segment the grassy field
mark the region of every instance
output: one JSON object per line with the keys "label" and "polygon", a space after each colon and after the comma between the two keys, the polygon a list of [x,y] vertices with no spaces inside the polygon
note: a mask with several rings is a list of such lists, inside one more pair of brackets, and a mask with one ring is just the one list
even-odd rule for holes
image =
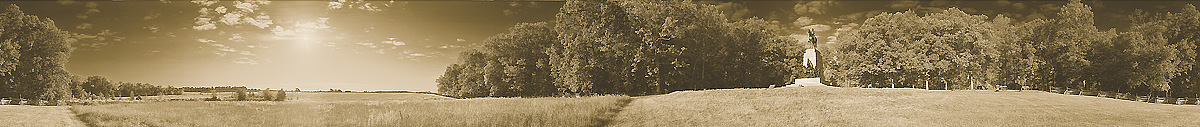
{"label": "grassy field", "polygon": [[603,124],[611,120],[619,109],[631,100],[627,96],[610,96],[579,98],[534,98],[530,99],[510,98],[495,98],[456,100],[433,95],[421,94],[374,94],[352,93],[289,93],[289,95],[298,98],[294,101],[278,102],[209,102],[187,101],[119,104],[76,106],[72,108],[85,123],[92,126],[272,126],[454,126],[594,126]]}
{"label": "grassy field", "polygon": [[1064,95],[1033,91],[1018,92],[966,91],[932,91],[909,89],[873,89],[818,87],[799,87],[771,89],[736,89],[697,91],[684,91],[663,95],[633,97],[611,96],[576,98],[503,98],[457,99],[425,94],[397,93],[384,94],[360,93],[288,93],[294,100],[282,102],[261,101],[249,102],[212,102],[190,101],[114,104],[78,106],[72,108],[85,123],[94,126],[915,126],[1200,126],[1200,106],[1154,104],[1086,96]]}
{"label": "grassy field", "polygon": [[289,98],[293,98],[289,101],[310,102],[369,102],[392,101],[396,102],[399,101],[411,101],[434,100],[453,100],[454,98],[426,94],[410,93],[311,93],[305,92],[303,93],[288,93]]}
{"label": "grassy field", "polygon": [[1200,126],[1200,106],[1153,104],[1085,96],[1063,95],[1032,91],[1019,92],[965,91],[932,91],[908,89],[876,89],[803,87],[799,88],[765,89],[741,89],[677,92],[672,94],[649,97],[640,97],[627,106],[610,125],[617,126]]}
{"label": "grassy field", "polygon": [[22,105],[20,106],[16,105],[0,105],[0,112],[5,115],[0,115],[0,126],[34,127],[36,126],[59,127],[80,127],[85,125],[74,118],[70,110],[67,110],[67,107],[57,106],[34,106]]}

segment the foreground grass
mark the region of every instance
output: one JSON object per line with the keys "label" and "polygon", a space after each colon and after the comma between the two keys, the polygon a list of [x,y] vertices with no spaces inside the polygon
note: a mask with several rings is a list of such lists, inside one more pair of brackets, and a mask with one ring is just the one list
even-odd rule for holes
{"label": "foreground grass", "polygon": [[907,89],[876,89],[803,87],[805,88],[716,90],[679,92],[671,94],[637,99],[621,112],[611,125],[616,126],[1200,126],[1200,106],[1153,104],[1085,96],[1061,95],[1035,91],[1015,92],[968,91],[931,91]]}
{"label": "foreground grass", "polygon": [[[619,109],[631,100],[627,96],[602,96],[582,98],[494,98],[455,100],[372,101],[363,100],[330,102],[321,100],[278,102],[199,102],[191,101],[78,106],[72,108],[85,123],[92,126],[277,126],[458,126],[595,126],[602,125],[611,120]],[[358,95],[333,95],[339,98]],[[303,96],[321,96],[319,95],[299,95]]]}
{"label": "foreground grass", "polygon": [[72,113],[66,107],[60,106],[39,106],[17,105],[0,105],[0,113],[4,113],[0,117],[0,126],[33,127],[73,127],[84,126],[84,124],[74,119]]}

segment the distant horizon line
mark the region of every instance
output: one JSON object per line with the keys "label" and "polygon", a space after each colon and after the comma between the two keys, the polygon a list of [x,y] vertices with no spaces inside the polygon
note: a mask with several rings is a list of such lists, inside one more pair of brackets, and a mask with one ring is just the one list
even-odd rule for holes
{"label": "distant horizon line", "polygon": [[[317,90],[315,91],[324,90],[332,90],[353,91],[365,91],[363,92],[370,91],[398,91],[419,92],[437,92],[435,91],[413,90],[395,89],[382,89],[366,90],[346,89],[329,88],[327,89],[310,89],[313,90]],[[201,87],[244,87],[248,89],[262,89],[271,90],[268,88],[259,88],[249,87],[244,85],[240,86],[228,85],[224,85],[226,86],[176,86],[177,88],[194,87],[192,88]],[[294,87],[294,89],[301,89],[299,90],[304,91],[307,89],[302,89],[299,87]]]}

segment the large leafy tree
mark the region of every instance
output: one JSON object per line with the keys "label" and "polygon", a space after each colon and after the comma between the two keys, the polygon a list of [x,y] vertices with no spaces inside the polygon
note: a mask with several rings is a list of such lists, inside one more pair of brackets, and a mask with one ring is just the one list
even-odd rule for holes
{"label": "large leafy tree", "polygon": [[997,62],[999,62],[996,83],[1007,85],[1011,89],[1022,89],[1025,87],[1032,87],[1036,84],[1041,84],[1039,74],[1035,71],[1041,69],[1044,63],[1039,59],[1035,53],[1038,50],[1030,43],[1022,41],[1020,39],[1027,36],[1032,32],[1026,31],[1027,27],[1041,25],[1037,23],[1027,23],[1020,25],[1013,25],[1013,20],[1002,15],[999,15],[991,21],[994,32],[989,37],[998,45],[997,50],[999,54]]}
{"label": "large leafy tree", "polygon": [[65,70],[64,66],[71,51],[67,32],[57,28],[52,20],[24,14],[16,5],[9,5],[0,12],[0,28],[5,32],[0,35],[0,47],[6,48],[3,53],[3,66],[0,66],[0,71],[6,71],[3,76],[5,80],[1,86],[7,87],[5,91],[14,91],[2,96],[55,100],[70,98],[71,92],[68,85],[71,81],[69,73]]}
{"label": "large leafy tree", "polygon": [[1192,5],[1186,5],[1178,12],[1151,14],[1140,10],[1130,17],[1132,22],[1130,31],[1124,33],[1115,41],[1126,41],[1131,43],[1130,56],[1130,63],[1134,63],[1133,67],[1135,75],[1131,76],[1128,84],[1133,84],[1128,88],[1135,88],[1140,91],[1149,91],[1161,95],[1196,96],[1200,91],[1196,88],[1195,81],[1200,80],[1198,73],[1196,61],[1198,44],[1197,39],[1200,35],[1200,12]]}
{"label": "large leafy tree", "polygon": [[631,70],[632,60],[636,47],[640,47],[639,38],[634,33],[633,25],[623,7],[619,5],[617,1],[589,0],[569,1],[562,7],[557,15],[555,30],[559,31],[558,42],[564,47],[554,52],[552,61],[556,83],[563,86],[569,93],[590,94],[615,94],[620,92],[618,88],[628,88],[624,85],[634,84],[638,82],[627,70]]}
{"label": "large leafy tree", "polygon": [[1050,27],[1055,31],[1048,31],[1050,36],[1043,43],[1042,54],[1047,54],[1042,58],[1047,61],[1050,68],[1050,77],[1053,84],[1059,84],[1075,88],[1080,88],[1084,87],[1085,73],[1083,69],[1093,63],[1087,59],[1087,52],[1091,49],[1092,43],[1102,39],[1094,35],[1100,34],[1094,25],[1094,15],[1089,6],[1083,4],[1077,0],[1073,0],[1062,7],[1060,12],[1057,13],[1058,18],[1053,20],[1053,25],[1044,27]]}
{"label": "large leafy tree", "polygon": [[839,39],[839,73],[858,82],[848,82],[850,86],[869,86],[874,87],[895,85],[900,86],[914,86],[927,81],[971,85],[980,84],[995,76],[988,74],[995,71],[999,64],[994,64],[999,54],[995,48],[999,46],[994,38],[984,35],[992,35],[993,30],[987,16],[967,14],[955,8],[951,8],[942,12],[930,14],[926,16],[918,16],[912,12],[887,13],[876,16],[867,20],[859,30]]}
{"label": "large leafy tree", "polygon": [[86,80],[82,87],[87,92],[92,94],[96,96],[107,97],[111,97],[115,96],[118,84],[115,84],[111,81],[104,77],[100,76],[89,76]]}
{"label": "large leafy tree", "polygon": [[547,96],[555,94],[558,88],[552,83],[553,79],[550,74],[549,56],[548,51],[555,43],[557,34],[548,23],[541,22],[537,23],[522,23],[510,28],[510,32],[494,36],[484,41],[482,46],[461,53],[461,63],[453,64],[448,67],[444,75],[437,80],[440,92],[448,95],[462,97],[480,97],[484,96],[501,97],[526,96]]}
{"label": "large leafy tree", "polygon": [[542,22],[537,23],[522,23],[510,28],[510,32],[498,35],[488,39],[484,43],[483,49],[490,52],[495,61],[495,68],[502,69],[493,73],[501,74],[497,80],[507,88],[500,88],[500,85],[494,85],[494,90],[502,90],[498,92],[493,92],[492,96],[547,96],[555,93],[557,90],[553,83],[553,79],[550,75],[549,56],[547,50],[556,44],[556,33],[548,23]]}

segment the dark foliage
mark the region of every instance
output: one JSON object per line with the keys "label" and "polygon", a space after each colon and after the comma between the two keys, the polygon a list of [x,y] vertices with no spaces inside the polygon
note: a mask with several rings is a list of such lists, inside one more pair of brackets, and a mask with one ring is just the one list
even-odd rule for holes
{"label": "dark foliage", "polygon": [[440,93],[458,97],[497,97],[580,96],[610,94],[638,95],[659,94],[680,90],[727,88],[763,87],[786,84],[793,77],[801,77],[794,70],[803,70],[798,59],[802,53],[794,53],[798,41],[777,35],[776,26],[760,19],[750,19],[731,22],[713,6],[693,3],[688,1],[568,1],[560,11],[554,23],[523,23],[510,28],[510,32],[491,37],[483,45],[460,54],[460,63],[450,65],[444,75],[438,79]]}

